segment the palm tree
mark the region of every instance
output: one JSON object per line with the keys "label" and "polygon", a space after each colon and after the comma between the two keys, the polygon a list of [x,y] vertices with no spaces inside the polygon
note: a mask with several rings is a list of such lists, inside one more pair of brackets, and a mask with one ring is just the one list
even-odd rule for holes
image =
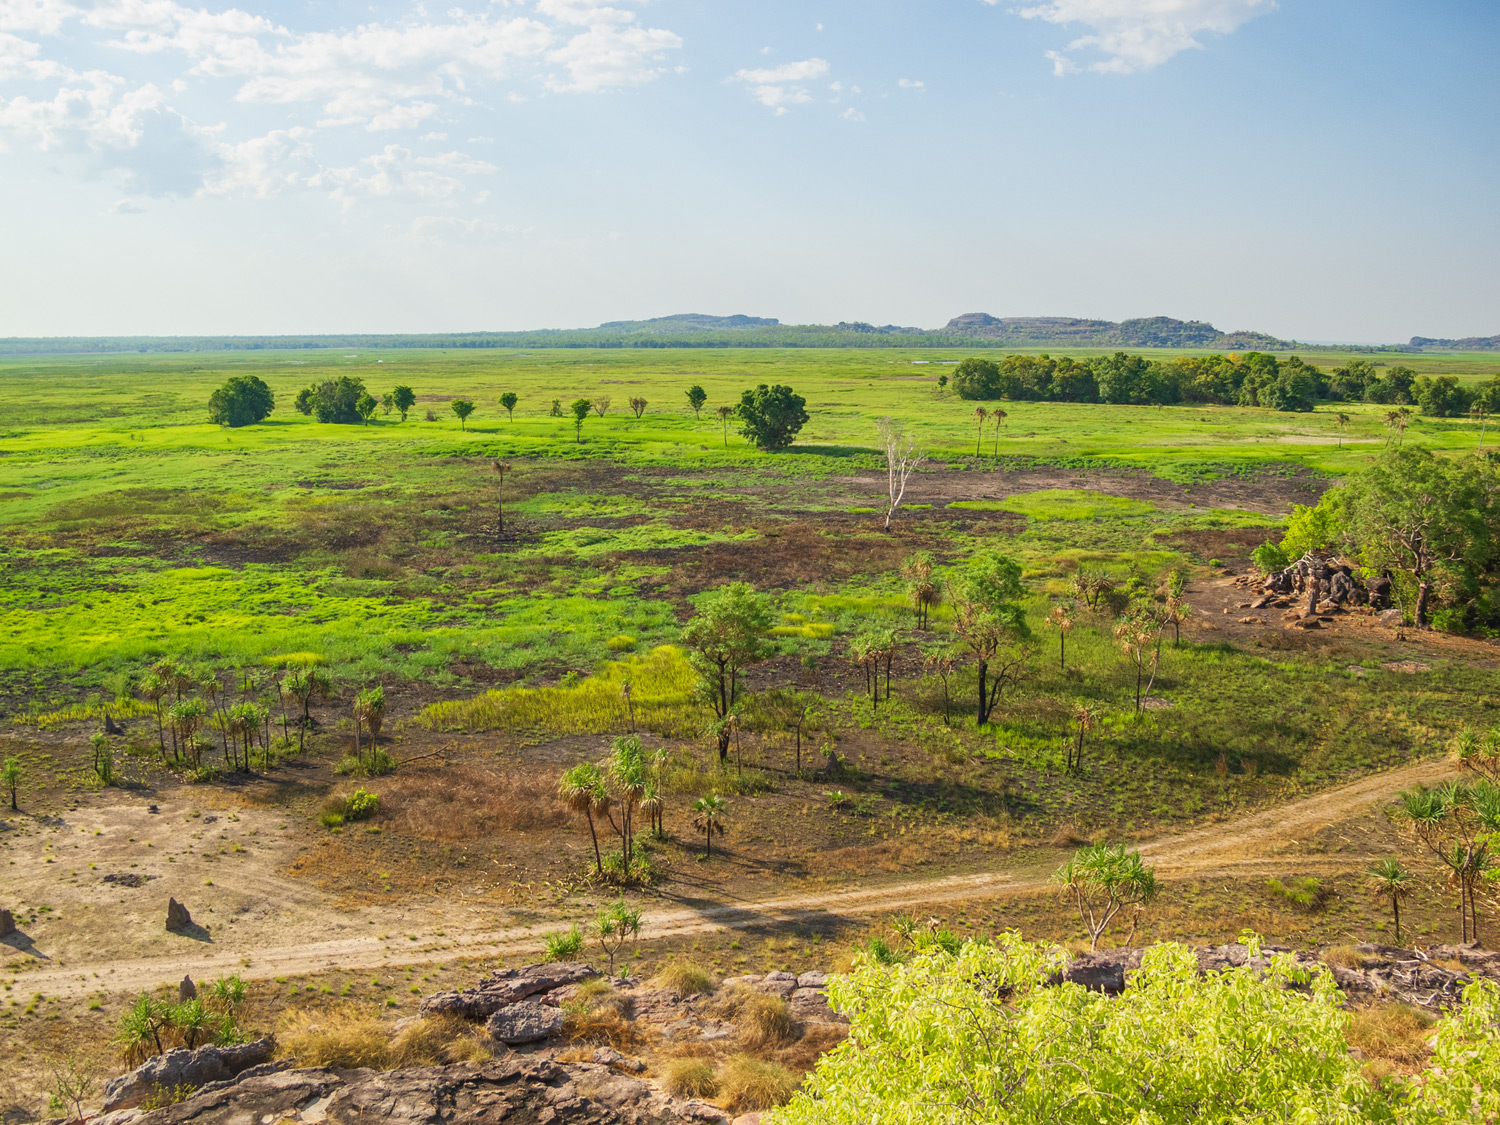
{"label": "palm tree", "polygon": [[978,428],[976,436],[976,456],[980,455],[980,442],[982,439],[982,433],[985,422],[989,415],[987,409],[981,406],[975,408],[974,415],[977,421]]}
{"label": "palm tree", "polygon": [[497,538],[503,537],[504,533],[503,498],[503,484],[505,475],[511,470],[510,464],[497,459],[492,462],[492,470],[498,477],[497,490]]}
{"label": "palm tree", "polygon": [[1415,876],[1395,859],[1387,858],[1377,863],[1367,874],[1366,887],[1371,895],[1388,903],[1393,911],[1396,943],[1401,941],[1400,920],[1400,903],[1412,895],[1415,885]]}
{"label": "palm tree", "polygon": [[607,798],[603,793],[602,774],[598,766],[591,763],[583,763],[564,772],[560,779],[558,790],[560,798],[572,812],[586,816],[596,857],[596,875],[602,875],[602,860],[593,819],[601,798],[607,803]]}
{"label": "palm tree", "polygon": [[710,858],[712,838],[716,834],[722,836],[726,828],[719,819],[725,810],[726,804],[722,798],[717,795],[710,795],[698,799],[694,802],[693,809],[696,815],[694,821],[695,828],[705,835],[706,847],[705,858]]}
{"label": "palm tree", "polygon": [[1097,728],[1100,717],[1098,709],[1094,706],[1079,703],[1074,709],[1073,720],[1077,727],[1076,744],[1069,748],[1069,760],[1067,764],[1067,772],[1074,773],[1081,770],[1082,755],[1086,733]]}
{"label": "palm tree", "polygon": [[1339,449],[1342,449],[1342,437],[1345,430],[1350,421],[1349,415],[1342,413],[1338,413],[1335,417],[1336,426],[1339,432]]}
{"label": "palm tree", "polygon": [[1008,416],[1008,413],[1002,409],[997,408],[991,416],[995,426],[994,451],[994,455],[998,456],[998,445],[1000,430]]}
{"label": "palm tree", "polygon": [[1488,414],[1487,406],[1481,401],[1477,401],[1471,406],[1470,413],[1480,422],[1480,431],[1478,448],[1482,450],[1485,432],[1485,426]]}
{"label": "palm tree", "polygon": [[727,405],[721,405],[716,409],[716,413],[722,424],[724,437],[723,439],[725,448],[727,448],[727,425],[729,420],[732,416],[735,408]]}
{"label": "palm tree", "polygon": [[651,835],[658,840],[665,839],[663,817],[665,802],[658,782],[654,779],[646,781],[639,807],[649,818]]}
{"label": "palm tree", "polygon": [[1046,621],[1047,625],[1058,629],[1060,637],[1059,668],[1065,671],[1065,660],[1066,638],[1067,634],[1074,625],[1073,614],[1074,607],[1071,602],[1064,602],[1054,606]]}

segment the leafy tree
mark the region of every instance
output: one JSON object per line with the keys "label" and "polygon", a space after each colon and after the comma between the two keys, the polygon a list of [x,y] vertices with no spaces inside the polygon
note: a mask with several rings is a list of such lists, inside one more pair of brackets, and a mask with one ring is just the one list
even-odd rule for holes
{"label": "leafy tree", "polygon": [[575,439],[577,443],[581,443],[581,428],[583,423],[588,417],[592,404],[590,400],[581,398],[574,401],[570,407],[571,414],[575,423]]}
{"label": "leafy tree", "polygon": [[591,763],[582,763],[564,772],[559,781],[559,795],[565,805],[576,814],[584,815],[588,824],[596,859],[596,876],[603,876],[602,860],[594,819],[595,813],[602,808],[607,815],[608,800],[604,786],[603,772],[598,766]]}
{"label": "leafy tree", "polygon": [[1414,620],[1419,628],[1427,627],[1433,588],[1441,589],[1448,603],[1459,604],[1472,600],[1496,562],[1500,531],[1500,509],[1496,502],[1498,473],[1494,464],[1479,458],[1439,459],[1426,450],[1401,448],[1385,452],[1368,470],[1352,476],[1341,490],[1348,536],[1366,566],[1378,572],[1388,570],[1401,575],[1407,588],[1415,587]]}
{"label": "leafy tree", "polygon": [[1286,552],[1277,544],[1267,540],[1251,552],[1251,562],[1264,576],[1269,577],[1286,569],[1290,564],[1290,560]]}
{"label": "leafy tree", "polygon": [[[935,941],[905,960],[857,953],[853,971],[829,980],[830,1003],[851,1020],[848,1041],[828,1052],[788,1106],[772,1114],[775,1125],[862,1125],[874,1121],[918,1125],[1187,1125],[1301,1122],[1340,1125],[1389,1120],[1404,1091],[1365,1081],[1344,1037],[1351,1018],[1331,972],[1319,966],[1309,971],[1288,955],[1272,956],[1267,970],[1202,974],[1192,948],[1170,943],[1149,948],[1117,998],[1054,980],[1066,964],[1066,953],[1005,932],[986,942],[964,942],[953,954]],[[1460,1077],[1444,1081],[1464,1110],[1447,1121],[1482,1120],[1469,1112],[1469,1098],[1499,1102],[1477,1080],[1500,1069],[1482,1048],[1496,1039],[1493,1021],[1500,1005],[1484,1005],[1449,1054]]]}
{"label": "leafy tree", "polygon": [[1370,894],[1386,903],[1393,911],[1396,943],[1400,943],[1400,904],[1413,894],[1415,887],[1415,876],[1394,858],[1383,858],[1367,874],[1366,887]]}
{"label": "leafy tree", "polygon": [[615,959],[626,942],[638,939],[642,924],[642,915],[640,909],[630,909],[621,899],[600,912],[595,921],[594,935],[608,960],[609,974],[613,976]]}
{"label": "leafy tree", "polygon": [[781,450],[789,447],[802,427],[809,420],[804,397],[795,394],[789,386],[760,384],[755,390],[743,392],[737,411],[743,435],[754,442],[758,449],[765,451]]}
{"label": "leafy tree", "polygon": [[615,826],[621,838],[623,869],[628,880],[633,869],[634,857],[635,817],[650,780],[639,737],[632,735],[616,739],[606,760],[604,770],[613,805],[620,818]]}
{"label": "leafy tree", "polygon": [[1154,899],[1159,890],[1154,869],[1144,864],[1138,852],[1128,852],[1124,845],[1101,844],[1080,849],[1070,861],[1057,871],[1055,878],[1073,899],[1090,939],[1090,948],[1097,950],[1099,940],[1113,919],[1126,907],[1140,908]]}
{"label": "leafy tree", "polygon": [[0,783],[4,784],[8,791],[11,811],[18,811],[17,795],[18,787],[22,778],[22,769],[19,759],[15,757],[7,757],[4,761],[3,767],[0,767]]}
{"label": "leafy tree", "polygon": [[952,383],[954,390],[960,398],[967,400],[991,400],[1000,398],[1000,367],[992,360],[974,357],[969,357],[960,362],[953,372]]}
{"label": "leafy tree", "polygon": [[1292,513],[1287,517],[1286,529],[1279,547],[1285,566],[1309,553],[1322,553],[1342,543],[1345,537],[1344,512],[1345,493],[1338,489],[1331,489],[1323,494],[1316,506],[1292,505]]}
{"label": "leafy tree", "polygon": [[721,763],[727,760],[731,732],[726,724],[738,701],[740,675],[744,668],[766,659],[774,651],[766,638],[773,620],[769,604],[746,583],[732,583],[724,586],[700,603],[699,610],[683,630],[682,641],[689,651],[689,659],[699,674],[703,691],[718,721],[717,728],[719,758]]}
{"label": "leafy tree", "polygon": [[408,412],[416,402],[416,397],[410,386],[400,385],[395,387],[391,395],[394,406],[400,413],[402,422],[406,422]]}
{"label": "leafy tree", "polygon": [[735,408],[727,405],[722,405],[716,408],[716,414],[721,423],[723,434],[723,445],[727,449],[727,429],[728,423],[735,413]]}
{"label": "leafy tree", "polygon": [[607,395],[598,395],[591,400],[591,404],[596,414],[602,419],[606,414],[611,405],[611,397]]}
{"label": "leafy tree", "polygon": [[696,418],[701,417],[701,410],[707,399],[707,395],[701,385],[694,384],[685,393],[690,405],[694,412]]}
{"label": "leafy tree", "polygon": [[1417,379],[1413,385],[1412,392],[1415,403],[1420,413],[1429,417],[1463,417],[1474,403],[1474,395],[1469,389],[1463,386],[1454,375],[1432,377],[1424,376]]}
{"label": "leafy tree", "polygon": [[1342,440],[1345,432],[1351,420],[1349,415],[1341,412],[1335,415],[1335,424],[1339,434],[1338,443],[1338,448],[1342,450]]}
{"label": "leafy tree", "polygon": [[507,411],[508,419],[513,420],[513,411],[519,400],[519,396],[513,392],[505,392],[500,396],[499,401],[500,405]]}
{"label": "leafy tree", "polygon": [[692,807],[695,814],[694,823],[696,829],[705,836],[705,859],[710,857],[713,835],[723,835],[726,830],[721,818],[726,808],[726,802],[719,795],[709,795],[696,800]]}
{"label": "leafy tree", "polygon": [[394,396],[391,392],[382,395],[380,402],[381,411],[383,416],[387,416],[391,413],[395,405]]}
{"label": "leafy tree", "polygon": [[647,401],[644,397],[638,396],[631,396],[628,401],[628,405],[638,420],[641,418],[647,405]]}
{"label": "leafy tree", "polygon": [[988,723],[1006,685],[1018,681],[1029,665],[1029,654],[1024,646],[1031,638],[1019,600],[1023,593],[1020,563],[999,553],[978,556],[970,561],[953,585],[955,632],[976,660],[978,675],[976,726]]}
{"label": "leafy tree", "polygon": [[549,411],[549,417],[564,417],[564,412],[562,408],[560,400],[553,399]]}
{"label": "leafy tree", "polygon": [[466,430],[466,420],[474,411],[475,405],[472,401],[459,399],[450,401],[450,407],[454,414],[461,420],[461,429]]}
{"label": "leafy tree", "polygon": [[295,405],[297,410],[305,415],[312,415],[319,423],[353,424],[361,419],[357,404],[367,393],[362,380],[346,375],[306,388],[298,394]]}
{"label": "leafy tree", "polygon": [[356,403],[356,410],[364,425],[368,425],[378,406],[377,400],[368,393],[364,393]]}
{"label": "leafy tree", "polygon": [[234,376],[211,394],[209,401],[209,421],[223,426],[239,427],[260,422],[270,415],[274,408],[274,395],[266,383],[257,376]]}

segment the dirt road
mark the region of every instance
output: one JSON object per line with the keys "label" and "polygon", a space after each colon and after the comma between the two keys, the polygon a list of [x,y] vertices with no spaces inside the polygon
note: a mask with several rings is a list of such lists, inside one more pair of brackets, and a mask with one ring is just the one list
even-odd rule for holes
{"label": "dirt road", "polygon": [[[64,998],[153,987],[187,973],[200,980],[234,972],[253,979],[314,973],[334,968],[357,969],[428,963],[466,957],[528,954],[540,948],[542,935],[557,928],[556,921],[497,929],[476,926],[460,930],[461,921],[449,915],[413,932],[411,915],[399,920],[404,932],[354,935],[348,919],[325,921],[322,940],[280,943],[259,928],[215,933],[213,942],[183,943],[160,957],[121,958],[76,956],[54,968],[43,962],[19,976],[26,991]],[[1141,850],[1166,880],[1214,875],[1241,875],[1284,867],[1287,849],[1322,828],[1373,814],[1398,790],[1447,777],[1450,767],[1434,761],[1379,774],[1318,795],[1232,821],[1143,844]],[[1035,865],[1026,868],[797,895],[756,902],[686,905],[651,912],[642,935],[647,941],[763,925],[823,914],[861,915],[985,899],[1046,886],[1050,867]],[[1336,857],[1298,856],[1298,868],[1311,870],[1350,866],[1365,858],[1345,853]],[[307,933],[300,927],[281,929],[283,934]]]}

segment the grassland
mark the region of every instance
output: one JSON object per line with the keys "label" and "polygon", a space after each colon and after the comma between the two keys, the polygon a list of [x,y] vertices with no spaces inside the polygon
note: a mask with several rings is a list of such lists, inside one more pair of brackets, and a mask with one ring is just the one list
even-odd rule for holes
{"label": "grassland", "polygon": [[[1344,405],[1300,415],[1236,408],[1011,403],[998,431],[936,382],[965,352],[760,350],[70,356],[0,363],[0,753],[23,764],[22,808],[0,835],[28,941],[7,966],[17,974],[115,959],[176,969],[153,903],[168,892],[213,915],[215,948],[260,964],[261,951],[374,924],[386,957],[414,965],[455,958],[443,934],[585,920],[607,893],[588,883],[589,833],[554,799],[556,776],[634,726],[666,752],[667,838],[647,845],[657,880],[641,893],[647,912],[997,869],[1042,880],[1078,839],[1150,839],[1274,807],[1352,779],[1437,758],[1459,726],[1492,726],[1493,647],[1478,639],[1399,635],[1359,616],[1310,634],[1246,612],[1231,578],[1295,503],[1309,503],[1388,441],[1382,406]],[[1251,869],[1181,876],[1142,934],[1226,940],[1247,925],[1296,944],[1374,936],[1383,916],[1358,888],[1370,855],[1412,856],[1382,813],[1365,809],[1264,850]],[[147,663],[169,655],[263,698],[283,664],[319,662],[335,679],[306,749],[250,776],[193,783],[161,763],[151,713],[128,698]],[[960,667],[945,687],[924,659],[953,635],[946,606],[917,632],[898,567],[916,549],[931,550],[942,573],[980,549],[1000,547],[1024,563],[1034,666],[981,729],[969,717],[973,675]],[[777,655],[751,671],[751,689],[798,687],[816,697],[797,768],[793,733],[750,715],[729,770],[716,765],[690,671],[672,647],[702,594],[729,580],[746,580],[773,599]],[[1172,567],[1186,572],[1193,615],[1165,650],[1148,709],[1133,713],[1133,677],[1104,614],[1079,613],[1063,664],[1046,616],[1084,565],[1150,588]],[[643,950],[699,953],[722,970],[834,963],[871,930],[867,915],[771,920]],[[317,819],[323,801],[352,783],[334,771],[350,748],[353,692],[379,681],[390,702],[383,743],[404,765],[380,780],[381,813],[366,826],[328,830]],[[754,383],[776,381],[805,395],[812,418],[791,452],[762,455],[711,415]],[[300,387],[338,374],[358,374],[377,395],[405,383],[420,397],[408,420],[322,426],[289,409]],[[966,931],[1017,923],[1038,937],[1076,932],[1064,906],[1035,890],[932,908]],[[904,420],[932,449],[888,534],[874,422],[885,414]],[[279,398],[268,423],[229,432],[202,421],[208,393],[231,374],[259,374]],[[845,653],[851,635],[875,623],[901,629],[892,699],[874,712]],[[731,832],[708,864],[687,809],[696,795],[726,794]],[[123,723],[116,786],[98,785],[87,741],[107,710]],[[1458,936],[1445,890],[1428,878],[1409,922],[1425,938]],[[1453,452],[1477,444],[1472,422],[1416,419],[1403,440]],[[1076,702],[1102,707],[1081,773],[1066,772],[1063,746]],[[1374,356],[1476,381],[1495,374],[1494,356]],[[1322,879],[1335,893],[1317,912],[1294,909],[1265,888],[1269,877]],[[49,1032],[45,1006],[0,1013],[0,1027],[36,1049]],[[603,394],[612,407],[575,430],[549,406]],[[150,890],[101,885],[104,872],[154,874]],[[504,535],[497,533],[495,459],[506,461]],[[446,404],[461,396],[480,404],[464,431]],[[302,980],[343,992],[356,970]],[[710,396],[699,420],[683,394],[695,382]],[[512,421],[497,404],[505,390],[522,397]]]}

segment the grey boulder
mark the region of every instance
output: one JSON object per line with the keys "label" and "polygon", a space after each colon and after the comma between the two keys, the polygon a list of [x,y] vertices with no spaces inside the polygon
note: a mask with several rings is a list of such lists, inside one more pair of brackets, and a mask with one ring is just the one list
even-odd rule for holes
{"label": "grey boulder", "polygon": [[544,1040],[561,1031],[565,1018],[561,1010],[532,1000],[520,1000],[499,1009],[490,1015],[485,1026],[489,1035],[498,1042],[510,1045],[519,1045]]}
{"label": "grey boulder", "polygon": [[223,1047],[209,1045],[192,1050],[182,1048],[174,1049],[148,1060],[134,1070],[110,1080],[104,1088],[104,1107],[105,1112],[137,1106],[159,1091],[198,1087],[230,1080],[251,1069],[269,1061],[274,1049],[274,1039],[266,1037],[250,1043]]}

